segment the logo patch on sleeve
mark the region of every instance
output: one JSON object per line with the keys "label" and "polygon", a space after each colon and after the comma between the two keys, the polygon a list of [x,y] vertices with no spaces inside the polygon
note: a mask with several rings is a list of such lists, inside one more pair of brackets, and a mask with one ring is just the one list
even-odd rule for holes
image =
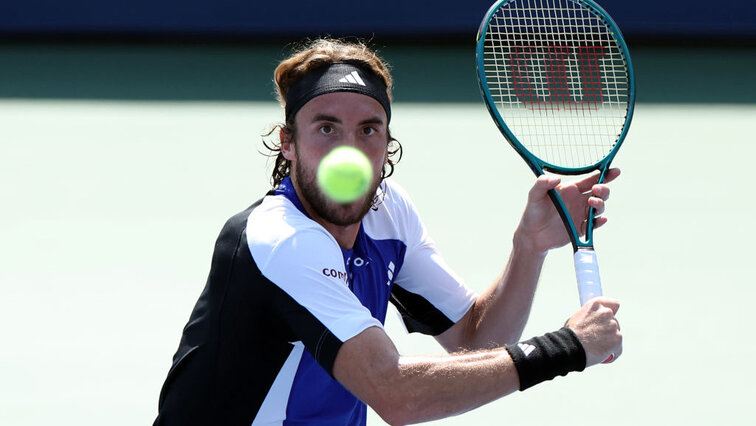
{"label": "logo patch on sleeve", "polygon": [[324,276],[329,277],[336,278],[343,281],[348,284],[348,278],[346,272],[336,270],[332,268],[324,268],[323,267],[322,272]]}

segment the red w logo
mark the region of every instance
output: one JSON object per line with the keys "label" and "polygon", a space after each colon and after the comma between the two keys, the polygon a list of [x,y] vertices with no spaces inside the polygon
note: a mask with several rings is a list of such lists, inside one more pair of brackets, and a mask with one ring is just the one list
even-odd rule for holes
{"label": "red w logo", "polygon": [[[543,54],[542,64],[533,58],[537,48],[533,46],[518,46],[511,51],[510,56],[512,79],[516,96],[522,103],[576,103],[570,93],[567,69],[567,61],[572,53],[572,46],[547,46]],[[603,103],[601,75],[599,61],[605,55],[604,46],[579,46],[576,53],[582,89],[582,98],[579,103]],[[542,94],[537,93],[531,78],[535,79],[540,82]],[[533,65],[538,70],[531,70],[529,64]],[[544,73],[546,82],[544,86],[543,77]],[[540,76],[535,73],[540,71]]]}

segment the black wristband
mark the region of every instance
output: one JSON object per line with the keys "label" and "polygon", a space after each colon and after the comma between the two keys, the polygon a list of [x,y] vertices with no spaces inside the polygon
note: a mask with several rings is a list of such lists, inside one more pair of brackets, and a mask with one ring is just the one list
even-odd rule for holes
{"label": "black wristband", "polygon": [[558,331],[524,341],[514,345],[506,345],[505,348],[512,358],[519,377],[521,391],[541,382],[550,380],[559,375],[563,376],[572,371],[584,371],[586,364],[586,355],[582,345],[573,331],[566,326]]}

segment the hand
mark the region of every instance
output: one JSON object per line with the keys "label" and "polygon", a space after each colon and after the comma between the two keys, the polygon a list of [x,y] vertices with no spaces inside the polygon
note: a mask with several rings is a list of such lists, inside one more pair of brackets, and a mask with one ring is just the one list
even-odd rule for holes
{"label": "hand", "polygon": [[526,207],[515,235],[515,240],[539,253],[544,253],[551,249],[560,247],[570,242],[569,236],[559,215],[548,194],[549,190],[556,189],[562,198],[580,235],[584,235],[586,231],[589,207],[593,207],[595,211],[595,229],[607,223],[607,218],[600,216],[605,210],[605,201],[609,199],[610,191],[608,184],[620,175],[620,170],[615,168],[607,171],[604,184],[597,184],[599,174],[597,173],[562,185],[560,177],[549,175],[543,175],[538,178],[529,193]]}
{"label": "hand", "polygon": [[597,297],[589,301],[567,321],[566,326],[573,330],[581,342],[586,353],[586,367],[603,362],[613,362],[622,354],[622,336],[619,325],[615,317],[619,307],[619,302],[613,299],[602,297]]}

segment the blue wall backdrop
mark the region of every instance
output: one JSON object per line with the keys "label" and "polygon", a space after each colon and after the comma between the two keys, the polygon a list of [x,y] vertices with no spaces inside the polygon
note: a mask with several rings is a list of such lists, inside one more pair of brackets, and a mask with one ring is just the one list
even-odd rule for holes
{"label": "blue wall backdrop", "polygon": [[[352,0],[310,1],[197,0],[0,0],[0,35],[73,35],[96,36],[120,35],[151,36],[157,35],[180,36],[188,35],[250,38],[257,37],[293,37],[313,35],[352,35],[384,37],[401,37],[468,36],[475,33],[480,20],[492,0],[438,0],[434,2],[402,0],[390,0],[363,2]],[[756,39],[756,2],[745,0],[722,2],[707,0],[604,0],[599,3],[613,16],[628,37],[649,38],[741,38]]]}

